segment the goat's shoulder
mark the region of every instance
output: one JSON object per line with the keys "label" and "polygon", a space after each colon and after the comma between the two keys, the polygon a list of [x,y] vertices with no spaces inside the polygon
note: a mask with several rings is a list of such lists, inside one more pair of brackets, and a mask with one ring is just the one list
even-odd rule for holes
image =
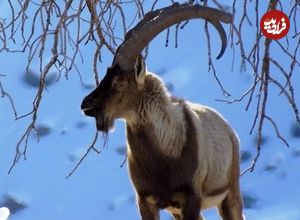
{"label": "goat's shoulder", "polygon": [[204,105],[196,104],[188,102],[189,108],[195,113],[197,120],[195,123],[198,130],[198,134],[201,146],[205,145],[209,149],[213,151],[217,150],[219,152],[225,151],[229,148],[233,148],[238,149],[239,147],[239,141],[237,136],[235,132],[224,117],[218,112],[214,109]]}
{"label": "goat's shoulder", "polygon": [[195,113],[198,119],[204,127],[208,127],[212,126],[216,127],[220,127],[220,129],[227,129],[231,130],[231,128],[229,125],[229,124],[225,118],[216,110],[210,107],[204,105],[187,102],[187,104],[191,110]]}

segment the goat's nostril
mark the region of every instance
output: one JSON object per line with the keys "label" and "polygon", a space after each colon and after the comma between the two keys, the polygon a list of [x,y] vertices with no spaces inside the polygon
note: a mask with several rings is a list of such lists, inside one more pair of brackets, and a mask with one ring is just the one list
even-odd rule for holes
{"label": "goat's nostril", "polygon": [[81,104],[81,109],[83,113],[87,116],[94,117],[96,116],[97,112],[95,108],[95,99],[88,96],[84,98]]}
{"label": "goat's nostril", "polygon": [[94,102],[92,101],[94,100],[89,97],[85,97],[82,102],[81,104],[81,108],[83,111],[88,110],[92,108]]}

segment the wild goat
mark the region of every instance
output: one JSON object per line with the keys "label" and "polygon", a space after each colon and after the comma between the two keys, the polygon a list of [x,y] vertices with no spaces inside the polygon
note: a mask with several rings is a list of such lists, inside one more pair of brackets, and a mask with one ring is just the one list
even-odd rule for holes
{"label": "wild goat", "polygon": [[97,129],[107,133],[113,126],[115,118],[122,118],[126,120],[128,146],[128,163],[130,176],[137,195],[137,200],[142,220],[159,220],[159,209],[167,209],[173,216],[175,220],[201,220],[200,210],[216,206],[223,220],[242,220],[242,204],[239,186],[239,141],[233,130],[220,114],[211,108],[171,97],[161,79],[156,75],[146,71],[144,60],[139,54],[152,38],[168,26],[183,20],[199,17],[206,19],[216,27],[222,39],[222,48],[219,57],[223,54],[227,43],[225,31],[219,21],[230,22],[231,16],[224,12],[206,7],[184,4],[186,5],[175,5],[147,14],[144,19],[126,35],[124,43],[119,47],[112,65],[97,88],[83,100],[81,107],[84,113],[88,116],[95,117]]}

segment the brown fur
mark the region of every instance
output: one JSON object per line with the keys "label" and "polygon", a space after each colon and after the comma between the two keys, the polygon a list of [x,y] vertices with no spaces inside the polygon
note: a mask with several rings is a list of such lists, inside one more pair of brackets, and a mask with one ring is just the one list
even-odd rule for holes
{"label": "brown fur", "polygon": [[231,182],[228,188],[229,188],[229,192],[227,196],[218,207],[218,210],[223,219],[224,220],[239,219],[242,212],[243,206],[242,199],[240,193],[239,176],[240,178],[240,160],[238,154],[239,156],[239,145],[238,141],[235,136],[231,138],[231,139],[233,146],[235,146],[233,149],[233,161],[231,169],[231,176],[230,180]]}
{"label": "brown fur", "polygon": [[134,74],[122,73],[116,66],[109,70],[105,77],[101,82],[98,88],[85,98],[82,104],[83,111],[89,116],[96,117],[97,129],[107,132],[111,127],[115,118],[122,118],[126,119],[128,147],[128,165],[131,180],[137,194],[137,200],[142,220],[159,220],[159,209],[167,209],[173,216],[175,220],[201,220],[200,210],[214,206],[218,207],[219,212],[223,220],[242,220],[242,204],[239,186],[239,145],[237,137],[226,121],[216,112],[208,107],[192,104],[180,99],[172,98],[166,90],[163,83],[157,76],[145,72],[142,62],[138,64]]}
{"label": "brown fur", "polygon": [[157,204],[161,204],[159,208],[164,208],[168,206],[172,203],[171,199],[173,194],[177,193],[194,194],[192,182],[194,173],[197,167],[197,143],[195,129],[189,116],[189,112],[185,108],[185,116],[187,128],[188,128],[185,135],[189,135],[190,138],[186,141],[183,152],[179,158],[174,159],[161,154],[158,148],[159,144],[153,133],[153,128],[151,124],[147,122],[146,124],[138,125],[134,128],[127,124],[127,133],[128,143],[130,147],[130,153],[128,159],[130,175],[133,183],[137,192],[140,197],[154,196],[157,200]]}

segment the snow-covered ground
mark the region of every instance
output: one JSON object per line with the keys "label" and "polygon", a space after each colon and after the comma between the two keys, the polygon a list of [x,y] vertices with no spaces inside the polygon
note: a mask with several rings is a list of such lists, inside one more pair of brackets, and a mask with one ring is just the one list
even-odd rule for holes
{"label": "snow-covered ground", "polygon": [[6,207],[1,207],[0,210],[0,220],[7,220],[10,214],[10,212],[8,208]]}

